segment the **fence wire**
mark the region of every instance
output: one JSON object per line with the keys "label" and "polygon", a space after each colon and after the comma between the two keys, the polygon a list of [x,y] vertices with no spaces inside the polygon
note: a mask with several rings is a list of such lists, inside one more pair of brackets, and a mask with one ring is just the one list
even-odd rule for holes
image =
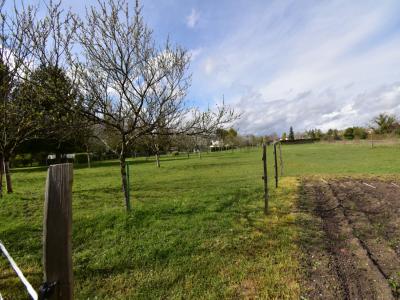
{"label": "fence wire", "polygon": [[[2,252],[9,262],[11,266],[14,270],[22,283],[23,283],[29,294],[34,300],[38,300],[38,295],[37,293],[29,282],[24,275],[11,256],[8,252],[3,243],[0,240],[0,248]],[[4,300],[3,299],[0,293],[0,300]]]}

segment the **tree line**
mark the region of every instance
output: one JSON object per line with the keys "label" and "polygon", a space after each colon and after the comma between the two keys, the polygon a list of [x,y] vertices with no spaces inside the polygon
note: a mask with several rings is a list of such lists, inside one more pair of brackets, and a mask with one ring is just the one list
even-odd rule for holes
{"label": "tree line", "polygon": [[[130,153],[143,144],[148,144],[157,155],[166,139],[189,140],[207,138],[221,128],[239,117],[232,109],[223,103],[211,109],[202,110],[192,105],[186,97],[191,81],[189,52],[181,46],[173,44],[168,38],[162,45],[155,42],[152,31],[144,21],[141,7],[138,1],[134,4],[127,0],[98,0],[96,5],[87,7],[85,17],[81,18],[71,10],[64,9],[61,0],[45,2],[45,14],[41,11],[39,5],[15,5],[12,11],[5,9],[6,0],[0,0],[0,114],[1,118],[0,137],[0,176],[5,174],[7,191],[13,192],[10,170],[10,161],[19,153],[37,153],[43,151],[55,153],[59,163],[63,154],[79,150],[89,153],[93,147],[104,147],[106,151],[118,157],[120,164],[121,183],[127,209],[129,205],[127,186],[126,160]],[[0,194],[3,181],[0,177]]]}
{"label": "tree line", "polygon": [[396,137],[400,136],[400,120],[394,115],[389,114],[385,113],[382,113],[372,119],[369,125],[364,127],[358,126],[349,127],[342,130],[334,129],[330,129],[325,132],[319,129],[314,129],[306,131],[305,135],[307,138],[319,140],[346,140],[363,139],[367,139],[369,135],[373,134],[375,135],[379,135],[383,137]]}

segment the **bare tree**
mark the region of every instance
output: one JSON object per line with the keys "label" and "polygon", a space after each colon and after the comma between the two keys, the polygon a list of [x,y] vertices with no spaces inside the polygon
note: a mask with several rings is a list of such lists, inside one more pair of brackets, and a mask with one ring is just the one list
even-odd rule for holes
{"label": "bare tree", "polygon": [[30,43],[26,45],[31,52],[34,59],[31,69],[36,78],[30,78],[30,83],[36,91],[36,94],[40,94],[36,104],[44,111],[47,109],[45,117],[43,119],[43,124],[46,128],[46,136],[56,141],[59,145],[56,153],[59,157],[63,143],[70,141],[76,136],[77,130],[81,130],[84,120],[79,117],[77,104],[80,104],[76,100],[80,93],[76,87],[76,75],[71,67],[71,54],[74,49],[74,41],[79,25],[73,11],[63,9],[61,0],[44,2],[46,13],[44,17],[38,19],[35,15],[29,14],[21,14],[21,18],[25,18],[30,26],[27,27],[27,33]]}
{"label": "bare tree", "polygon": [[155,155],[156,161],[156,165],[159,169],[160,167],[160,153],[163,149],[164,151],[169,148],[171,140],[172,132],[168,131],[165,124],[162,119],[157,125],[156,129],[151,132],[146,136],[145,135],[144,140],[148,146],[152,151]]}
{"label": "bare tree", "polygon": [[119,155],[122,184],[127,209],[130,210],[130,201],[128,197],[126,173],[125,169],[128,150],[133,147],[140,137],[153,134],[159,130],[158,124],[162,120],[169,132],[177,132],[181,134],[194,134],[208,130],[216,124],[229,121],[233,116],[233,112],[229,112],[225,107],[214,113],[210,111],[203,113],[189,106],[185,100],[186,92],[190,84],[190,75],[187,74],[190,57],[187,51],[178,46],[172,46],[168,39],[163,46],[157,47],[153,41],[152,32],[143,21],[141,10],[137,1],[132,15],[128,0],[111,0],[103,1],[99,0],[97,6],[87,9],[86,19],[77,37],[83,50],[81,62],[76,66],[80,76],[80,83],[85,95],[83,106],[83,112],[88,118],[112,128],[118,136],[118,145],[112,150]]}
{"label": "bare tree", "polygon": [[[61,1],[57,2],[50,1],[46,4],[46,13],[43,18],[39,18],[37,13],[38,7],[26,6],[21,2],[20,8],[15,6],[12,11],[6,12],[4,7],[5,1],[1,0],[0,5],[0,76],[1,95],[0,112],[2,118],[0,142],[0,158],[3,158],[8,192],[12,192],[12,188],[9,164],[10,159],[14,154],[17,148],[24,143],[33,138],[42,137],[45,132],[53,134],[61,129],[65,132],[66,126],[65,122],[57,122],[57,114],[54,114],[54,109],[64,109],[66,105],[70,105],[70,101],[65,101],[65,92],[61,96],[59,85],[59,76],[54,76],[54,71],[59,74],[66,71],[67,64],[70,60],[66,57],[71,51],[72,38],[76,32],[77,24],[70,11],[65,13],[61,7]],[[26,94],[30,83],[32,88],[36,88],[35,82],[31,80],[31,75],[37,70],[41,70],[42,74],[49,71],[45,78],[54,81],[50,83],[46,80],[41,82],[40,92],[49,98],[57,100],[51,112],[47,111],[43,105],[37,105],[32,97]],[[47,127],[43,128],[45,118]],[[74,86],[73,81],[70,86]]]}
{"label": "bare tree", "polygon": [[153,154],[155,154],[156,164],[156,165],[159,169],[161,167],[160,160],[160,148],[161,144],[160,137],[158,134],[154,133],[154,134],[149,135],[146,141],[147,146],[152,150]]}
{"label": "bare tree", "polygon": [[196,147],[196,136],[183,134],[178,134],[173,137],[173,141],[174,145],[178,147],[179,151],[183,151],[186,152],[187,158],[190,158],[190,153],[194,151]]}

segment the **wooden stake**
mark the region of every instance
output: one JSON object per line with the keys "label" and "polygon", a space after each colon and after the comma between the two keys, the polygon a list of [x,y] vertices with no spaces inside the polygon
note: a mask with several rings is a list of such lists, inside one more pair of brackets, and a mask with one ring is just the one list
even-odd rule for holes
{"label": "wooden stake", "polygon": [[268,212],[268,197],[269,199],[268,192],[268,186],[267,167],[267,153],[266,146],[267,145],[263,144],[263,158],[262,156],[263,164],[263,178],[262,178],[264,182],[264,214],[267,214]]}
{"label": "wooden stake", "polygon": [[274,161],[275,177],[275,187],[278,188],[278,167],[277,156],[276,143],[274,143]]}
{"label": "wooden stake", "polygon": [[280,160],[280,166],[281,172],[281,176],[283,176],[284,170],[283,158],[282,156],[281,143],[279,143]]}
{"label": "wooden stake", "polygon": [[49,166],[46,184],[44,213],[43,236],[43,252],[44,278],[45,282],[50,284],[56,282],[55,289],[49,299],[66,300],[73,299],[73,283],[72,260],[72,194],[73,168],[73,164],[61,164]]}

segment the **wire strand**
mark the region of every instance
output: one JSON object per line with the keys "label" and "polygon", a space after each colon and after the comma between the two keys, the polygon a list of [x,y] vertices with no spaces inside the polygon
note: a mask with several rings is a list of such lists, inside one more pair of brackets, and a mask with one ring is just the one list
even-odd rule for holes
{"label": "wire strand", "polygon": [[[3,243],[0,240],[0,248],[5,256],[8,260],[11,266],[14,270],[23,284],[24,284],[29,294],[34,300],[38,300],[38,295],[37,293],[29,282],[24,275],[8,252]],[[2,300],[1,293],[0,295],[0,300]]]}

